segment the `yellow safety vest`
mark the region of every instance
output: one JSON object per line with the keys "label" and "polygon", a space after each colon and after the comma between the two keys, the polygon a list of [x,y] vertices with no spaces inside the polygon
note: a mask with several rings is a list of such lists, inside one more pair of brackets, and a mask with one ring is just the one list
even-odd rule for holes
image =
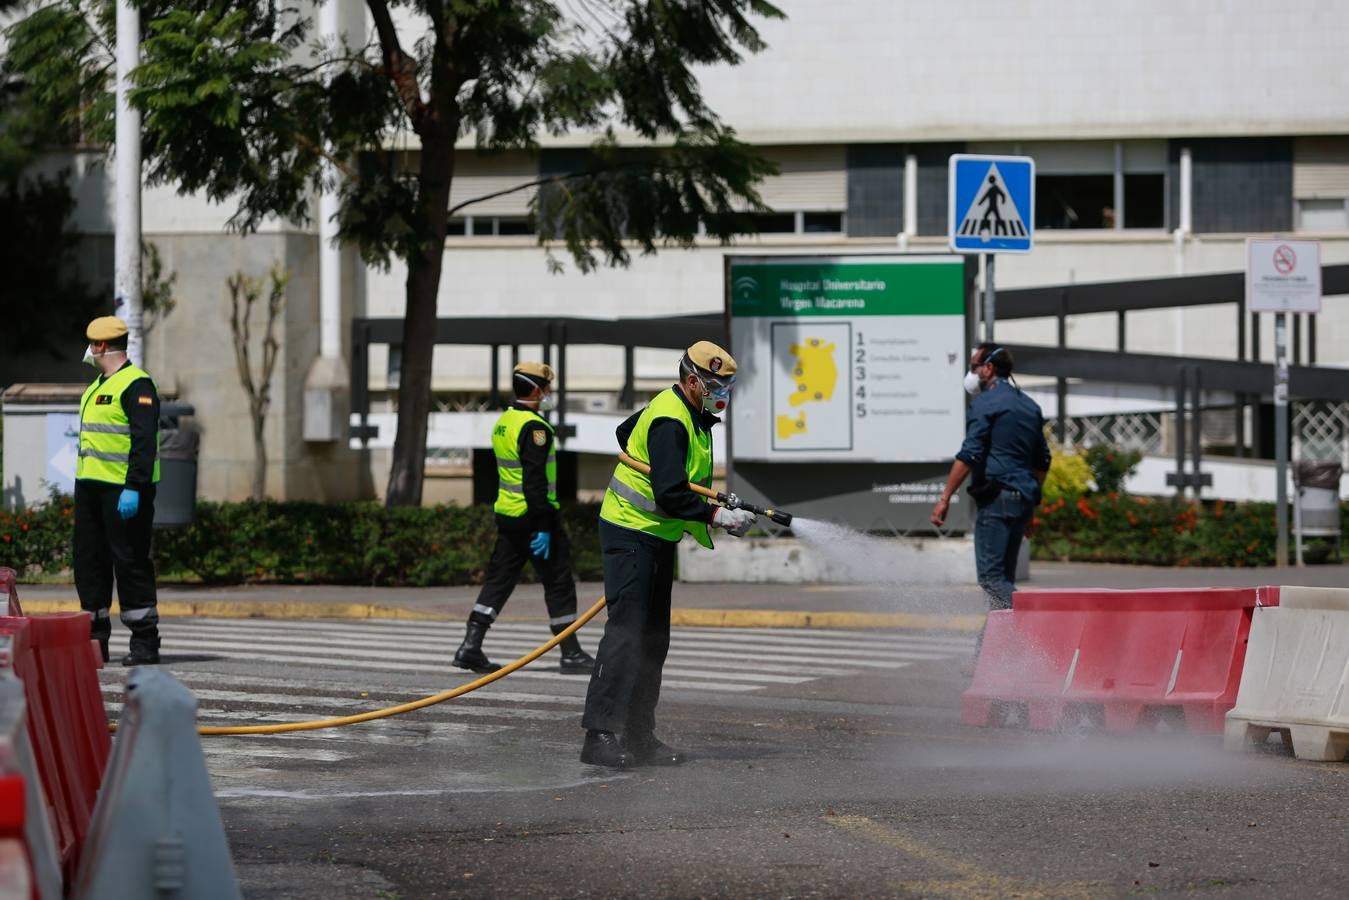
{"label": "yellow safety vest", "polygon": [[[674,518],[665,513],[657,504],[649,476],[619,462],[605,495],[600,514],[602,519],[616,525],[650,534],[677,543],[685,533],[691,534],[703,547],[713,547],[707,523]],[[711,433],[695,427],[690,410],[680,394],[672,387],[657,395],[639,416],[625,448],[628,455],[641,462],[650,464],[648,437],[651,425],[659,418],[675,419],[683,425],[688,435],[686,466],[688,481],[709,487],[712,479],[713,462]]]}
{"label": "yellow safety vest", "polygon": [[[133,365],[127,365],[101,382],[97,380],[86,389],[81,400],[79,443],[76,478],[125,485],[128,476],[131,447],[130,423],[122,404],[122,395],[133,382],[150,377],[145,371]],[[159,435],[156,429],[156,451],[152,480],[157,483],[160,479],[158,448]]]}
{"label": "yellow safety vest", "polygon": [[523,484],[523,467],[519,447],[521,432],[526,424],[541,423],[553,438],[546,464],[546,473],[548,485],[548,501],[554,509],[560,508],[556,496],[556,442],[554,428],[534,411],[510,407],[499,418],[492,432],[492,444],[497,465],[499,488],[494,508],[496,513],[516,518],[525,516],[528,510]]}

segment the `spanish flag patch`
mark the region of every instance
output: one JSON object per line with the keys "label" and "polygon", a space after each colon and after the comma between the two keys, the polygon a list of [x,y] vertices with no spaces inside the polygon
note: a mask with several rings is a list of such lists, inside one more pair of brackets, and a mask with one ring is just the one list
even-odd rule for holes
{"label": "spanish flag patch", "polygon": [[152,406],[154,401],[152,397],[143,395],[138,397],[137,398],[137,403],[142,406]]}

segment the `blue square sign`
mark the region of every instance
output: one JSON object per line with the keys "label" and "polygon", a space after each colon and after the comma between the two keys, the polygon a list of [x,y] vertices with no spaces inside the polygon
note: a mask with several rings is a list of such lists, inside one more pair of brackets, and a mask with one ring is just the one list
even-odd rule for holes
{"label": "blue square sign", "polygon": [[1034,161],[1031,157],[955,154],[949,160],[949,244],[952,250],[962,253],[1028,253],[1033,245],[1034,195]]}

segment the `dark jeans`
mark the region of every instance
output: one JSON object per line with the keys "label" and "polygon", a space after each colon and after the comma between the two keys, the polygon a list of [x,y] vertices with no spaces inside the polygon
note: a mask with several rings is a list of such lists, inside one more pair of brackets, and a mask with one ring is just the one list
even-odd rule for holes
{"label": "dark jeans", "polygon": [[499,528],[496,541],[483,586],[469,618],[490,626],[512,593],[526,562],[532,564],[544,587],[546,605],[554,630],[574,622],[577,614],[577,594],[570,563],[570,545],[565,531],[560,526],[552,531],[550,554],[546,560],[533,554],[529,544],[534,533],[528,530]]}
{"label": "dark jeans", "polygon": [[141,491],[137,516],[123,521],[117,509],[118,499],[124,488],[120,485],[78,479],[75,483],[73,563],[74,578],[82,609],[91,613],[91,636],[105,641],[111,633],[110,611],[114,581],[117,587],[121,621],[130,629],[132,649],[158,650],[159,642],[156,585],[151,550],[155,489],[151,487]]}
{"label": "dark jeans", "polygon": [[1025,529],[1033,513],[1033,506],[1018,491],[1004,490],[987,505],[975,511],[974,542],[978,583],[987,594],[990,610],[1011,609],[1017,561]]}
{"label": "dark jeans", "polygon": [[582,724],[585,728],[639,736],[653,733],[655,726],[654,711],[659,699],[663,667],[670,644],[671,595],[677,543],[619,527],[601,520],[599,524],[608,615],[587,694]]}

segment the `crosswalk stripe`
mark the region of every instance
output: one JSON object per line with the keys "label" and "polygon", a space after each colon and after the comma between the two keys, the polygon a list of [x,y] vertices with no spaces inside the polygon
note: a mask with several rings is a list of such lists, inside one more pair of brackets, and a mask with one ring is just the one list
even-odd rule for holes
{"label": "crosswalk stripe", "polygon": [[203,751],[207,757],[243,757],[265,759],[275,758],[282,759],[298,759],[321,762],[341,762],[355,758],[357,754],[318,748],[290,747],[251,747],[221,742],[209,742],[203,745]]}
{"label": "crosswalk stripe", "polygon": [[[231,691],[197,687],[192,690],[199,702],[232,702],[270,706],[293,707],[299,703],[332,710],[369,711],[391,704],[376,700],[304,694],[253,693],[248,691]],[[454,704],[426,708],[426,714],[477,717],[497,717],[542,720],[553,720],[569,718],[576,715],[576,711],[536,709],[518,706],[471,706]],[[105,685],[104,694],[115,694],[117,689]]]}
{"label": "crosswalk stripe", "polygon": [[[300,709],[290,709],[285,712],[250,710],[228,710],[209,707],[199,707],[197,719],[200,724],[228,722],[256,722],[260,724],[276,724],[315,720],[333,717],[328,713],[320,710]],[[493,734],[511,728],[506,724],[468,723],[454,722],[417,722],[412,724],[400,723],[400,728],[412,732],[433,732],[440,735]],[[121,704],[108,704],[108,712],[115,718],[120,712]],[[366,724],[378,726],[380,722],[376,721]],[[331,733],[339,733],[339,728]]]}
{"label": "crosswalk stripe", "polygon": [[[583,698],[587,679],[573,679],[582,690],[575,695],[511,691],[502,689],[500,681],[473,693],[456,699],[455,704],[474,704],[489,700],[506,702],[571,706]],[[273,689],[285,686],[278,678],[234,673],[185,670],[173,673],[175,677],[190,687],[198,683],[209,686],[265,687]],[[423,685],[368,691],[370,697],[361,699],[388,705],[406,700],[408,696],[425,696],[446,690],[445,683],[434,686]],[[330,688],[348,695],[351,690],[350,682],[313,679],[305,683],[312,689]],[[104,669],[105,675],[111,674],[115,678],[128,670]],[[120,683],[114,684],[106,683],[102,686],[105,691],[122,689]]]}
{"label": "crosswalk stripe", "polygon": [[[972,647],[974,638],[958,634],[917,632],[873,632],[825,629],[681,628],[672,630],[672,639],[706,640],[711,635],[717,639],[739,643],[780,645],[803,644],[812,646],[831,645],[854,647],[874,644],[880,648],[933,645],[958,649]],[[462,637],[463,625],[459,623],[429,622],[412,625],[396,620],[362,620],[358,623],[343,621],[289,621],[236,619],[232,620],[193,619],[173,622],[164,627],[170,632],[197,627],[268,632],[277,630],[316,631],[349,633],[354,630],[389,636],[416,638],[444,638],[455,643]],[[499,622],[493,625],[490,634],[511,633],[546,639],[550,632],[540,624]],[[602,621],[587,625],[582,634],[599,633]]]}
{"label": "crosswalk stripe", "polygon": [[[420,650],[441,654],[447,661],[458,643],[441,642],[425,636],[373,641],[370,636],[351,631],[306,631],[297,636],[280,629],[261,633],[227,629],[178,629],[167,636],[166,643],[170,645],[182,640],[231,638],[263,643],[283,641],[321,642],[326,646],[359,646],[369,648],[379,647],[400,650]],[[686,643],[672,641],[670,656],[692,655],[741,660],[761,660],[767,662],[788,662],[800,665],[838,663],[831,654],[821,654],[833,648],[812,644],[803,644],[798,647],[765,644],[748,647],[724,639],[720,636]],[[939,647],[917,644],[905,649],[861,649],[842,646],[837,651],[846,655],[845,663],[867,665],[866,661],[875,661],[874,667],[887,667],[888,661],[919,661],[945,658],[951,654]],[[548,639],[547,635],[500,635],[490,631],[484,648],[504,648],[519,651],[519,655],[529,652]],[[770,651],[814,650],[803,657]],[[707,651],[731,651],[726,655],[714,655]]]}
{"label": "crosswalk stripe", "polygon": [[[672,647],[667,660],[677,662],[683,659],[695,664],[698,659],[727,660],[748,664],[744,667],[759,671],[786,674],[798,673],[810,667],[853,667],[891,669],[903,663],[943,659],[950,655],[937,652],[899,652],[867,655],[849,654],[843,659],[813,655],[805,656],[782,653],[751,652],[737,649],[734,645],[713,643],[693,648]],[[285,635],[243,636],[219,632],[214,634],[178,634],[168,639],[169,646],[187,646],[186,641],[206,641],[213,645],[222,638],[244,638],[249,646],[266,646],[289,641],[316,643],[319,638],[309,637],[296,639]],[[418,650],[426,651],[422,658],[449,662],[453,650],[445,646],[416,641],[382,642],[361,638],[359,645],[363,650],[386,649],[403,651]],[[531,639],[490,639],[484,642],[484,650],[491,656],[505,656],[512,658],[524,655],[539,646]],[[332,647],[331,641],[321,641],[323,646]]]}
{"label": "crosswalk stripe", "polygon": [[[336,662],[330,657],[323,659],[300,656],[279,657],[275,655],[213,649],[213,655],[224,660],[255,661],[331,669],[336,668],[380,672],[424,672],[440,674],[462,674],[465,678],[473,674],[456,670],[450,670],[444,665],[432,665],[413,662],[376,662],[359,659],[344,659]],[[758,690],[763,684],[736,684],[723,681],[693,681],[677,677],[673,678],[662,678],[662,686],[672,689],[683,689],[722,692],[741,692]],[[556,672],[522,670],[511,673],[511,678],[533,678],[557,681],[580,680],[575,676],[562,675]]]}
{"label": "crosswalk stripe", "polygon": [[[231,651],[265,649],[286,653],[286,661],[297,661],[303,658],[339,667],[348,665],[355,660],[376,660],[389,663],[426,661],[428,656],[389,649],[373,649],[334,648],[331,642],[322,640],[286,639],[264,639],[260,638],[246,643],[233,641],[180,639],[174,641],[173,647],[185,650],[200,650],[242,658]],[[750,672],[718,671],[714,677],[726,681],[743,681],[767,684],[797,684],[815,679],[815,675],[786,675]],[[698,678],[705,676],[703,672],[667,666],[664,671],[673,677]],[[528,674],[537,677],[576,677],[553,673],[520,671],[514,675]],[[444,669],[450,668],[447,660],[441,664]]]}

